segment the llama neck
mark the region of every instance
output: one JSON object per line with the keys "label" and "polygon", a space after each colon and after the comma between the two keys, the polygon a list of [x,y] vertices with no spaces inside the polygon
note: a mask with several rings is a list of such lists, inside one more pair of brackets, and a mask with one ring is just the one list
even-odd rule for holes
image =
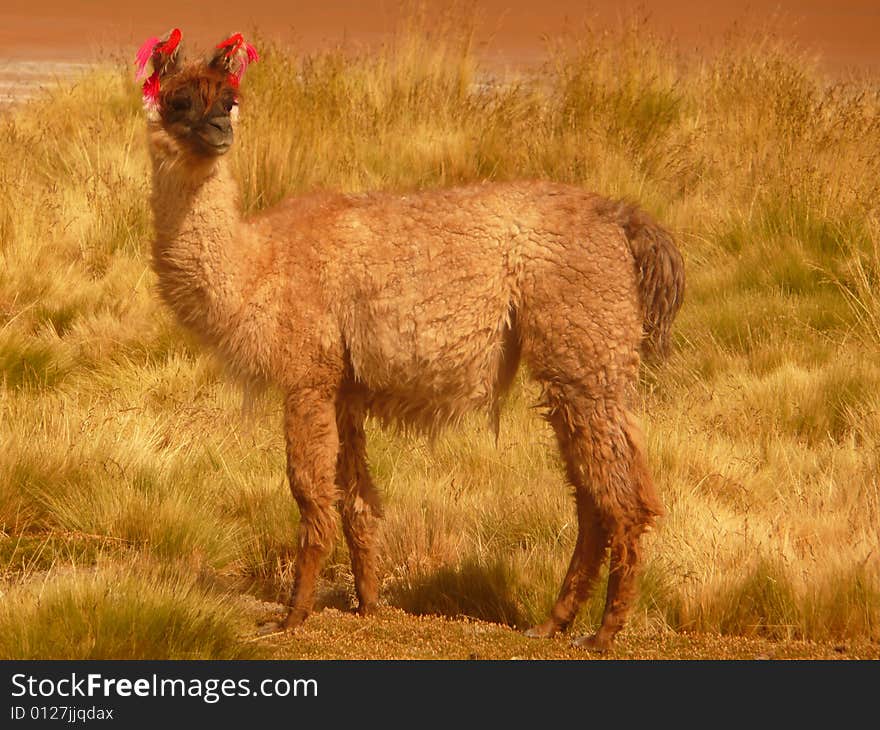
{"label": "llama neck", "polygon": [[160,294],[184,324],[213,344],[221,345],[243,303],[243,280],[248,264],[243,237],[244,229],[238,210],[238,189],[224,158],[195,163],[160,140],[153,144],[153,186],[152,205],[156,235],[153,247],[153,267],[158,277]]}

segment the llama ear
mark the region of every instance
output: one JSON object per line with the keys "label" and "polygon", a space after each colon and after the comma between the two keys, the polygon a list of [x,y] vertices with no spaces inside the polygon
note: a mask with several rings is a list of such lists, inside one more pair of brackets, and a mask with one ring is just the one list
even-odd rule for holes
{"label": "llama ear", "polygon": [[137,79],[144,78],[147,74],[147,65],[151,63],[153,72],[161,79],[178,71],[182,64],[181,42],[182,34],[178,28],[174,28],[162,38],[151,37],[142,45],[137,54],[136,63],[138,70]]}
{"label": "llama ear", "polygon": [[232,84],[237,86],[249,64],[259,60],[259,56],[255,47],[245,41],[241,33],[235,33],[228,38],[218,43],[208,62],[210,67],[228,73]]}
{"label": "llama ear", "polygon": [[146,108],[154,108],[158,105],[160,84],[161,80],[175,73],[180,69],[182,64],[181,43],[182,35],[180,29],[174,28],[163,38],[150,37],[140,48],[136,56],[137,80],[146,77],[148,63],[152,68],[152,73],[143,84],[143,98]]}

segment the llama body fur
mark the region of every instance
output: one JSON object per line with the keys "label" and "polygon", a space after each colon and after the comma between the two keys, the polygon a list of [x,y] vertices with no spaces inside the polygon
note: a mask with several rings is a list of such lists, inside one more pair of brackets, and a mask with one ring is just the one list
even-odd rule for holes
{"label": "llama body fur", "polygon": [[247,222],[238,218],[237,189],[224,160],[198,171],[157,157],[156,216],[155,268],[160,274],[160,293],[181,319],[246,377],[264,378],[285,388],[321,382],[348,359],[356,380],[371,392],[371,409],[384,420],[431,431],[471,410],[491,407],[497,397],[507,338],[514,317],[531,350],[551,348],[559,371],[553,375],[579,382],[599,365],[631,375],[638,366],[637,352],[642,336],[642,315],[632,254],[622,229],[605,216],[608,201],[574,187],[543,182],[485,184],[414,194],[312,195],[294,198]]}
{"label": "llama body fur", "polygon": [[569,186],[545,182],[484,184],[412,194],[318,194],[292,198],[250,220],[240,219],[237,189],[225,158],[196,156],[158,121],[150,124],[155,228],[153,262],[163,299],[189,327],[245,377],[276,383],[284,394],[289,480],[302,517],[289,627],[298,626],[311,611],[316,575],[335,535],[337,506],[349,546],[361,612],[368,612],[377,602],[376,551],[380,504],[367,467],[363,420],[369,412],[387,422],[431,432],[471,410],[485,408],[494,414],[522,359],[542,388],[546,416],[555,431],[577,502],[579,534],[571,564],[549,620],[529,633],[546,637],[571,624],[610,548],[611,567],[605,616],[597,634],[580,641],[604,649],[621,627],[634,594],[640,535],[663,510],[645,465],[640,428],[629,410],[646,329],[655,348],[662,351],[683,290],[682,260],[667,234],[640,211]]}

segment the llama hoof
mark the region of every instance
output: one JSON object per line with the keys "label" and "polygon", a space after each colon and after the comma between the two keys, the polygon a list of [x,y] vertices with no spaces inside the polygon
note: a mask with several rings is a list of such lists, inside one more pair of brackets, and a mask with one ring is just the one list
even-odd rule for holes
{"label": "llama hoof", "polygon": [[286,630],[294,630],[302,625],[305,621],[309,614],[309,612],[303,609],[294,608],[290,610],[283,623],[283,628]]}
{"label": "llama hoof", "polygon": [[613,638],[601,637],[598,633],[592,635],[582,636],[572,640],[571,645],[574,647],[598,653],[603,653],[609,650],[613,642]]}
{"label": "llama hoof", "polygon": [[552,638],[557,633],[558,629],[554,622],[548,620],[548,621],[530,628],[524,632],[525,636],[532,638],[538,638],[543,639]]}
{"label": "llama hoof", "polygon": [[357,610],[357,614],[362,617],[368,617],[375,616],[378,612],[378,605],[372,602],[370,603],[360,604]]}
{"label": "llama hoof", "polygon": [[276,621],[268,621],[258,625],[257,628],[256,636],[264,636],[282,631],[284,628],[280,622]]}

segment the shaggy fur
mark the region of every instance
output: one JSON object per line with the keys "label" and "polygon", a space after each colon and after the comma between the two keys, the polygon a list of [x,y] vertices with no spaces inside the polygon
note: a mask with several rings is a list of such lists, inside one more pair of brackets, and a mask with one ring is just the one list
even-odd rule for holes
{"label": "shaggy fur", "polygon": [[[369,413],[385,422],[432,432],[473,409],[487,409],[497,425],[498,406],[522,359],[543,389],[543,401],[576,495],[579,534],[570,565],[549,620],[528,633],[547,637],[570,625],[610,551],[610,574],[604,618],[596,635],[578,641],[587,647],[606,648],[622,626],[633,596],[640,536],[663,511],[646,466],[641,431],[629,408],[643,340],[658,353],[668,349],[669,326],[682,300],[683,262],[667,233],[641,211],[570,186],[545,182],[484,184],[412,194],[314,195],[292,198],[250,221],[240,219],[236,186],[224,156],[204,154],[160,114],[148,131],[153,164],[154,264],[162,297],[183,322],[244,376],[276,383],[283,390],[289,483],[302,515],[288,628],[302,624],[312,608],[316,576],[335,536],[337,507],[351,554],[360,611],[368,614],[378,600],[376,548],[380,503],[367,468],[364,421]],[[208,110],[223,84],[203,65],[171,70],[162,88],[192,85]]]}

